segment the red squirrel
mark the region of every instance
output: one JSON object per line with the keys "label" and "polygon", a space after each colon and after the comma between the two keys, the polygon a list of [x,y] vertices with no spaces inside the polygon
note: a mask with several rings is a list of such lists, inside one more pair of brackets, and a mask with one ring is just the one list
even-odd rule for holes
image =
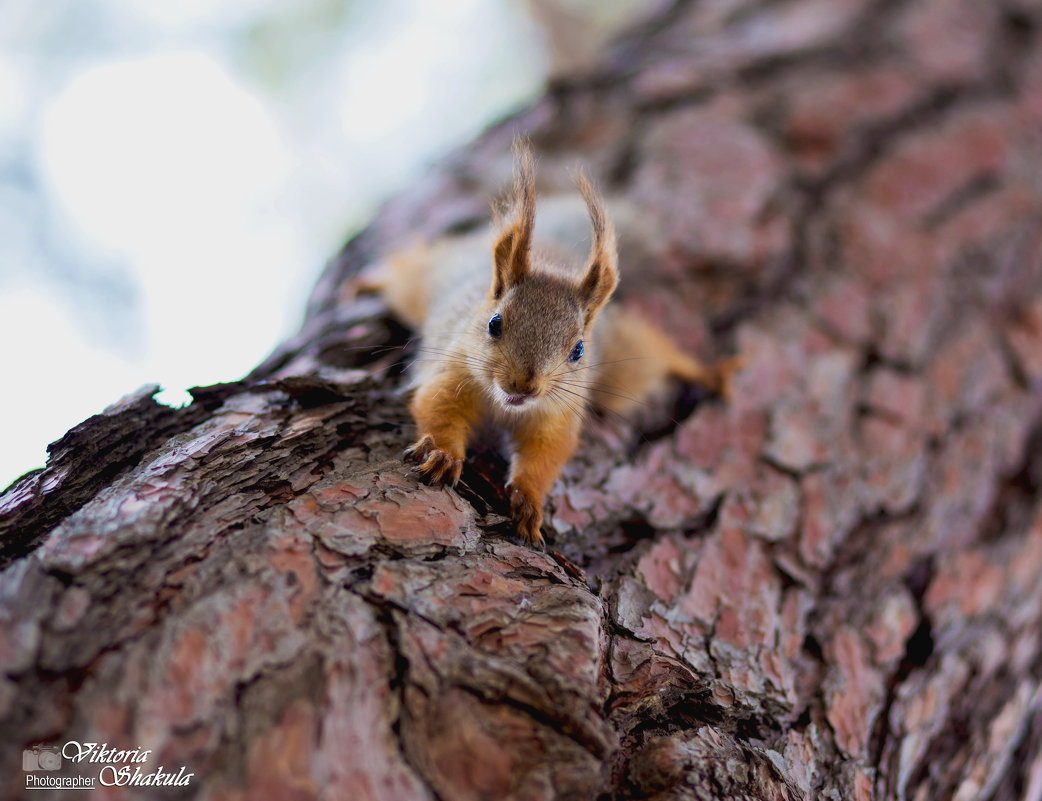
{"label": "red squirrel", "polygon": [[724,359],[708,366],[680,350],[663,332],[636,315],[607,305],[618,283],[616,234],[600,197],[582,173],[577,181],[593,233],[589,255],[578,271],[550,247],[533,246],[536,199],[534,164],[529,145],[520,139],[514,143],[515,167],[514,182],[507,212],[496,219],[489,258],[476,249],[480,236],[460,245],[459,236],[393,253],[362,286],[380,291],[394,313],[422,333],[422,352],[412,371],[415,390],[409,406],[419,435],[405,455],[419,464],[413,470],[429,483],[455,485],[460,477],[468,444],[477,430],[490,424],[509,434],[511,456],[508,480],[511,514],[523,540],[541,547],[544,497],[577,447],[588,405],[623,415],[671,377],[702,384],[725,397],[737,359]]}

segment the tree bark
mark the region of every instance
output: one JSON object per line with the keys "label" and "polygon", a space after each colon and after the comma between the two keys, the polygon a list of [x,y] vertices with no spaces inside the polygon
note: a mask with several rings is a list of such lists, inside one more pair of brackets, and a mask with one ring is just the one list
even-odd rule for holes
{"label": "tree bark", "polygon": [[[18,754],[33,743],[95,742],[150,752],[142,772],[193,773],[188,787],[111,789],[101,796],[242,799],[1042,799],[1042,21],[1037,0],[814,0],[779,2],[678,2],[617,41],[595,73],[555,83],[541,100],[445,160],[345,247],[316,286],[302,331],[241,382],[196,390],[189,408],[159,407],[149,387],[83,423],[52,447],[48,467],[17,481],[1,498],[0,763],[7,797],[28,795]],[[677,341],[708,356],[738,353],[746,361],[726,404],[683,391],[673,409],[653,408],[639,427],[597,419],[551,494],[547,553],[519,545],[507,520],[501,457],[480,452],[468,464],[459,491],[427,487],[408,476],[399,456],[411,437],[399,352],[408,335],[373,297],[347,303],[349,278],[395,246],[486,225],[487,202],[507,181],[513,133],[531,134],[544,195],[568,189],[568,168],[582,163],[609,195],[639,210],[643,236],[623,243],[621,302],[656,317]],[[66,760],[57,775],[98,776],[103,763]]]}

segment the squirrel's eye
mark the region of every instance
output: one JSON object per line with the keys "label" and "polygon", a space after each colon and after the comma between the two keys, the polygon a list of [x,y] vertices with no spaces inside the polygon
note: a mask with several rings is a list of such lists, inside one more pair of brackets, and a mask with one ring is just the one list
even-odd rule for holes
{"label": "squirrel's eye", "polygon": [[488,323],[488,331],[491,337],[498,339],[502,336],[502,319],[500,314],[496,312],[490,319]]}
{"label": "squirrel's eye", "polygon": [[570,362],[578,362],[581,358],[584,352],[584,348],[582,340],[579,340],[570,353],[568,358]]}

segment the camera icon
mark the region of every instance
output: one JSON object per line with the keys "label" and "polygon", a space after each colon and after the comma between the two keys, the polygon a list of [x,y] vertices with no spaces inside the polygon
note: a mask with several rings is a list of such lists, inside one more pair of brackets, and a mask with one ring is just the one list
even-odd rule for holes
{"label": "camera icon", "polygon": [[23,771],[54,771],[60,769],[62,762],[60,749],[56,746],[49,746],[39,745],[23,750]]}

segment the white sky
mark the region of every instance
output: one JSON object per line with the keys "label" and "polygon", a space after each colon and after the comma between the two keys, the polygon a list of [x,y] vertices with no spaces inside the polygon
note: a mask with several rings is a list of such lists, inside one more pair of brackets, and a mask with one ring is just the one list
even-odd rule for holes
{"label": "white sky", "polygon": [[[145,383],[161,383],[168,401],[180,403],[188,386],[238,379],[298,325],[308,291],[323,263],[386,195],[404,185],[440,152],[474,135],[482,126],[536,93],[547,65],[537,29],[510,0],[389,0],[379,3],[316,0],[295,4],[265,0],[66,0],[0,0],[7,35],[0,33],[0,333],[9,388],[0,394],[0,418],[7,427],[0,450],[0,490],[21,473],[44,463],[44,447],[77,423]],[[264,76],[265,60],[242,56],[259,30],[275,46],[276,77]],[[281,26],[305,45],[279,52]],[[306,14],[330,13],[336,25],[312,25]]]}

